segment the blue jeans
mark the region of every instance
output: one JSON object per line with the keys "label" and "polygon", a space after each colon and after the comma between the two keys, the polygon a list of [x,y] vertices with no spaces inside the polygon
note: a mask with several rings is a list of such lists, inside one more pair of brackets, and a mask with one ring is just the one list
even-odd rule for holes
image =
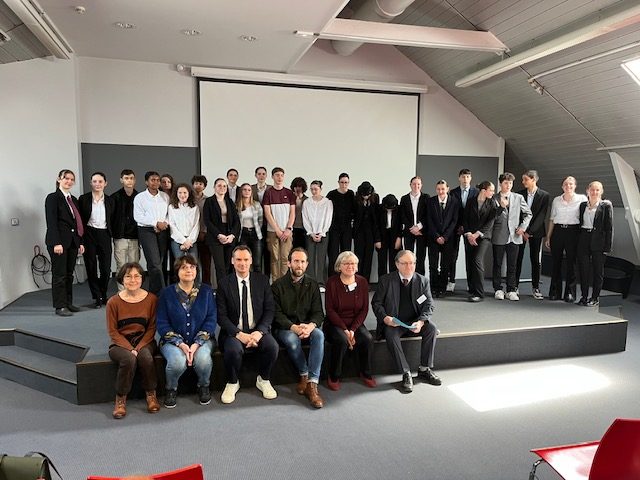
{"label": "blue jeans", "polygon": [[[199,260],[197,245],[194,243],[190,249],[186,250],[181,250],[180,245],[172,239],[170,243],[170,247],[173,254],[174,258],[179,258],[183,256],[190,255],[194,257],[198,262],[198,266],[196,282],[199,283],[201,282],[201,268]],[[171,265],[171,269],[173,269],[173,265]]]}
{"label": "blue jeans", "polygon": [[[311,333],[308,339],[302,340],[294,333],[290,330],[275,330],[275,335],[277,339],[286,349],[290,358],[297,369],[300,375],[308,375],[308,380],[318,383],[324,354],[324,334],[320,328],[315,328]],[[302,341],[309,343],[310,347],[308,363],[305,357],[302,347]]]}
{"label": "blue jeans", "polygon": [[[186,371],[187,367],[186,356],[182,350],[173,344],[165,343],[160,348],[161,353],[167,362],[165,371],[166,377],[166,383],[165,387],[168,391],[177,389],[179,377]],[[194,356],[193,366],[198,378],[198,386],[209,386],[213,363],[211,354],[213,346],[210,340],[199,347]]]}

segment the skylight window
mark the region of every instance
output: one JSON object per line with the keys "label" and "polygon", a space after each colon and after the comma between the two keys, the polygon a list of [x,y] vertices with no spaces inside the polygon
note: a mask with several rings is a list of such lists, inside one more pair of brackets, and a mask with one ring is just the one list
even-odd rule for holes
{"label": "skylight window", "polygon": [[640,85],[640,58],[635,58],[637,59],[630,60],[621,64],[621,67],[632,77],[634,81]]}

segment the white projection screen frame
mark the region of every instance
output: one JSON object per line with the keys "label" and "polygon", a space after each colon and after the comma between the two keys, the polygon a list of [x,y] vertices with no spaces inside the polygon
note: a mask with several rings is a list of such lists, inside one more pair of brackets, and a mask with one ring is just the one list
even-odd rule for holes
{"label": "white projection screen frame", "polygon": [[382,198],[387,192],[399,196],[409,191],[409,179],[415,175],[417,150],[419,103],[419,95],[301,87],[293,86],[199,80],[199,106],[201,171],[209,180],[208,194],[212,194],[213,179],[224,176],[228,168],[236,168],[239,172],[239,182],[255,183],[254,171],[257,166],[265,166],[269,173],[269,184],[271,168],[279,166],[285,169],[287,188],[294,177],[301,176],[309,183],[316,179],[323,181],[324,194],[337,187],[337,177],[342,172],[347,172],[351,179],[351,188],[355,190],[362,181],[370,181]]}

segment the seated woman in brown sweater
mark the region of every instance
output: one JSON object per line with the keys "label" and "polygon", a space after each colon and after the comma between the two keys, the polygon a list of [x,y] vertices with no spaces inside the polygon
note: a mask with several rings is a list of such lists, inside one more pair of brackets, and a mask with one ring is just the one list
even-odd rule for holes
{"label": "seated woman in brown sweater", "polygon": [[327,340],[331,345],[331,352],[329,366],[328,387],[332,390],[339,390],[344,356],[348,349],[358,351],[360,374],[366,386],[374,388],[377,384],[371,373],[371,359],[373,351],[373,339],[371,334],[363,324],[368,313],[369,299],[369,285],[365,278],[357,274],[359,258],[351,251],[344,251],[337,257],[334,268],[339,275],[330,276],[326,284],[325,305],[327,322],[323,323]]}
{"label": "seated woman in brown sweater", "polygon": [[137,263],[127,263],[122,266],[117,275],[117,281],[124,286],[123,290],[109,299],[106,310],[107,330],[112,342],[109,349],[109,356],[118,366],[115,407],[113,417],[117,419],[126,416],[126,398],[131,388],[136,368],[141,371],[142,385],[146,392],[147,408],[149,413],[156,413],[160,407],[156,395],[157,381],[153,357],[157,347],[154,337],[156,332],[156,311],[157,297],[141,288],[143,280],[143,268]]}

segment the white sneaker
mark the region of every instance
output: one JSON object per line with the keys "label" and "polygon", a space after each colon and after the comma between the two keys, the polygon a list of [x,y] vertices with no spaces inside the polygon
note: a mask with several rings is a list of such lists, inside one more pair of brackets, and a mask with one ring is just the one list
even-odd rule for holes
{"label": "white sneaker", "polygon": [[269,380],[263,380],[261,376],[258,375],[256,381],[256,386],[262,393],[264,398],[269,400],[277,398],[277,392],[272,386]]}
{"label": "white sneaker", "polygon": [[505,294],[503,290],[497,290],[494,295],[494,298],[498,300],[504,300],[505,296]]}
{"label": "white sneaker", "polygon": [[544,297],[540,291],[539,289],[533,289],[533,294],[532,292],[533,298],[534,298],[538,300],[543,300],[544,298]]}
{"label": "white sneaker", "polygon": [[506,293],[506,297],[508,300],[515,301],[519,301],[519,296],[517,292],[514,291]]}
{"label": "white sneaker", "polygon": [[452,292],[452,294],[455,290],[455,283],[453,282],[448,282],[446,288],[446,292]]}
{"label": "white sneaker", "polygon": [[240,386],[239,387],[239,382],[233,383],[227,383],[225,388],[221,396],[222,403],[227,404],[233,403],[235,400],[236,394],[239,390]]}

